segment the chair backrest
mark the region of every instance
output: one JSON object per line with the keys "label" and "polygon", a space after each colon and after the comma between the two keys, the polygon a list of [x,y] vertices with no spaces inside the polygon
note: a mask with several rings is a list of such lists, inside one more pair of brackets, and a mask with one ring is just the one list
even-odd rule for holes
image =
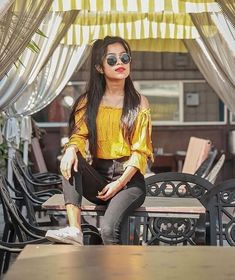
{"label": "chair backrest", "polygon": [[37,225],[37,224],[35,216],[34,204],[37,205],[41,205],[44,201],[45,203],[45,198],[43,199],[34,194],[34,187],[28,180],[28,179],[25,174],[21,172],[21,170],[17,164],[15,158],[14,158],[11,163],[12,163],[12,168],[15,180],[15,183],[17,187],[22,194],[27,211],[28,218],[31,224]]}
{"label": "chair backrest", "polygon": [[[8,183],[5,177],[0,172],[0,201],[2,205],[4,217],[4,233],[0,242],[0,246],[4,246],[5,248],[1,247],[0,250],[2,249],[2,252],[0,252],[0,279],[2,272],[6,272],[9,266],[11,252],[18,252],[21,250],[12,248],[13,247],[18,248],[22,248],[28,244],[39,243],[45,242],[45,232],[30,225],[21,213],[17,206],[15,202],[11,197],[8,188]],[[8,247],[12,249],[7,249]]]}
{"label": "chair backrest", "polygon": [[31,141],[32,148],[34,159],[36,163],[38,170],[40,173],[47,172],[48,170],[44,159],[40,145],[39,140],[37,137],[33,137],[35,138],[32,138],[32,143]]}
{"label": "chair backrest", "polygon": [[189,145],[188,146],[184,163],[182,171],[182,173],[194,174],[202,163],[208,156],[209,152],[211,149],[211,141],[207,139],[203,139],[195,137],[190,137]]}
{"label": "chair backrest", "polygon": [[147,192],[147,195],[152,196],[180,197],[192,197],[197,198],[200,200],[207,191],[213,188],[213,184],[212,184],[207,180],[198,176],[189,174],[174,172],[168,172],[156,174],[145,179],[146,188]]}
{"label": "chair backrest", "polygon": [[12,160],[12,163],[13,173],[18,181],[18,177],[21,177],[21,181],[24,181],[24,178],[26,182],[25,182],[29,190],[33,192],[34,191],[35,191],[33,184],[31,181],[31,175],[29,171],[29,167],[25,164],[21,155],[18,151],[16,151],[15,156]]}
{"label": "chair backrest", "polygon": [[195,173],[195,175],[197,175],[204,178],[208,175],[218,153],[218,150],[214,147],[213,146],[211,150],[208,155],[208,156],[199,167]]}
{"label": "chair backrest", "polygon": [[20,152],[18,151],[16,151],[13,160],[15,163],[15,164],[20,170],[23,175],[26,176],[30,177],[29,168],[25,163],[23,160],[23,158]]}
{"label": "chair backrest", "polygon": [[45,233],[39,229],[37,229],[38,233],[35,234],[33,231],[35,229],[24,217],[21,213],[13,199],[12,199],[8,190],[5,178],[0,173],[0,196],[3,206],[3,210],[7,212],[6,218],[7,216],[9,219],[8,223],[12,223],[16,231],[17,236],[20,242],[21,241],[25,241],[32,238],[37,239],[37,238],[41,238],[43,237],[37,234],[40,233]]}
{"label": "chair backrest", "polygon": [[17,150],[15,151],[15,155],[14,157],[17,163],[22,169],[26,170],[28,168],[24,161],[23,162],[23,158],[19,150]]}
{"label": "chair backrest", "polygon": [[223,153],[212,169],[205,178],[206,179],[210,182],[214,184],[219,173],[225,161],[225,156]]}
{"label": "chair backrest", "polygon": [[223,182],[215,186],[209,191],[204,195],[202,203],[207,205],[209,216],[209,228],[210,244],[213,245],[228,246],[226,245],[235,246],[235,233],[234,235],[235,229],[235,179],[231,179]]}

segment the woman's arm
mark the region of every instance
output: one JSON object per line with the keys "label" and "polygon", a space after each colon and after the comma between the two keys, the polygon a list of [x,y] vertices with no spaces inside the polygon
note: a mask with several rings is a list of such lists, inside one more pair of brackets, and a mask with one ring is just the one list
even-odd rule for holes
{"label": "woman's arm", "polygon": [[[84,111],[79,111],[79,112],[75,114],[75,121],[74,132],[71,136],[68,143],[64,146],[64,151],[65,151],[61,160],[60,167],[61,172],[64,177],[68,180],[71,176],[71,170],[73,166],[74,171],[78,171],[78,167],[77,152],[79,151],[85,159],[86,155],[86,143],[88,136],[88,131],[86,123],[84,117]],[[77,105],[82,107],[82,104]]]}
{"label": "woman's arm", "polygon": [[136,167],[128,166],[125,170],[121,177],[115,181],[110,183],[104,187],[102,191],[100,192],[98,192],[97,198],[106,201],[110,199],[118,192],[126,186],[126,185],[131,179],[138,169]]}
{"label": "woman's arm", "polygon": [[127,168],[129,166],[133,166],[139,169],[142,174],[144,175],[146,171],[148,158],[151,158],[153,160],[152,148],[151,133],[151,119],[149,105],[148,101],[146,97],[142,96],[141,99],[141,109],[137,117],[136,123],[135,125],[135,129],[132,136],[131,143],[131,155],[128,161],[124,163],[124,168]]}
{"label": "woman's arm", "polygon": [[[127,184],[138,170],[138,168],[134,166],[127,166],[125,169],[124,173],[122,175],[118,180],[120,184],[121,189]],[[141,110],[148,109],[149,109],[149,103],[146,97],[141,95],[141,105],[140,103]]]}
{"label": "woman's arm", "polygon": [[76,155],[77,150],[76,146],[72,145],[67,147],[63,156],[60,163],[60,170],[62,174],[68,181],[71,176],[71,170],[73,166],[74,171],[78,172],[78,164],[77,153]]}

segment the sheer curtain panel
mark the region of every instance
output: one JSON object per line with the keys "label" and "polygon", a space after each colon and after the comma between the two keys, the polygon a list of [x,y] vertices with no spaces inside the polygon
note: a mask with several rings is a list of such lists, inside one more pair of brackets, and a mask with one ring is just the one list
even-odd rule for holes
{"label": "sheer curtain panel", "polygon": [[39,26],[46,14],[49,10],[53,1],[54,0],[27,0],[23,1],[21,0],[17,0],[10,7],[7,12],[0,20],[0,81],[6,73],[16,60],[17,60],[28,44],[31,38]]}
{"label": "sheer curtain panel", "polygon": [[15,0],[1,0],[0,5],[0,21],[1,19],[4,15],[5,15],[7,11],[13,3]]}
{"label": "sheer curtain panel", "polygon": [[234,26],[235,26],[235,0],[216,0],[221,8],[221,9],[223,12],[229,19]]}
{"label": "sheer curtain panel", "polygon": [[215,91],[231,112],[235,113],[235,89],[233,85],[218,65],[214,59],[213,55],[209,52],[206,46],[201,38],[193,40],[185,40],[184,42],[190,53],[195,63],[207,81],[210,85]]}
{"label": "sheer curtain panel", "polygon": [[42,68],[46,63],[54,51],[72,23],[76,17],[78,11],[72,11],[70,12],[51,12],[47,14],[40,26],[40,30],[46,35],[46,38],[40,35],[36,34],[33,37],[40,50],[36,53],[26,48],[23,53],[20,57],[21,64],[16,67],[12,67],[8,73],[3,78],[0,82],[0,110],[4,110],[8,107],[15,102],[15,101],[21,94],[28,85],[33,82]]}

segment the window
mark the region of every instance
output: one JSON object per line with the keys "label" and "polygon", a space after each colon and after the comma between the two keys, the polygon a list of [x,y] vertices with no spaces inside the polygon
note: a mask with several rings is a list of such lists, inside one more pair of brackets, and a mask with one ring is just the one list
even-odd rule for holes
{"label": "window", "polygon": [[182,82],[178,81],[135,81],[134,83],[136,88],[139,92],[147,97],[150,104],[151,113],[152,119],[153,124],[158,122],[165,123],[178,123],[182,121]]}
{"label": "window", "polygon": [[148,98],[150,105],[152,120],[153,125],[185,125],[187,124],[194,125],[226,123],[226,112],[224,104],[220,100],[218,96],[204,80],[199,80],[197,81],[135,81],[134,83],[137,90]]}
{"label": "window", "polygon": [[229,114],[230,118],[230,122],[231,124],[235,124],[235,114],[231,112]]}
{"label": "window", "polygon": [[[168,80],[160,81],[144,80],[146,81],[134,81],[134,84],[137,90],[148,98],[150,105],[152,120],[152,125],[199,125],[222,124],[226,123],[226,108],[217,95],[204,80],[166,81]],[[41,111],[32,116],[39,124],[39,126],[66,126],[68,121],[73,104],[80,94],[84,92],[85,88],[85,82],[69,82],[60,95],[48,106]],[[235,117],[233,116],[230,122],[234,123]]]}
{"label": "window", "polygon": [[50,104],[45,108],[39,112],[33,115],[34,120],[39,123],[39,126],[66,126],[74,103],[80,94],[84,92],[85,86],[85,82],[69,82],[59,96]]}
{"label": "window", "polygon": [[208,124],[225,123],[226,118],[225,115],[225,106],[214,91],[208,84],[207,82],[203,81],[188,81],[184,83],[184,123],[204,124]]}

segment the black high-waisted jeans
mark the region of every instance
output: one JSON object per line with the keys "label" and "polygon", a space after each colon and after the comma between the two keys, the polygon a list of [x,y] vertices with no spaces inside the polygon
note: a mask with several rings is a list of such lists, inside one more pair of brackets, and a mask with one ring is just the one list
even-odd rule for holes
{"label": "black high-waisted jeans", "polygon": [[72,175],[69,181],[63,179],[63,187],[65,202],[65,204],[72,204],[80,207],[81,205],[82,196],[93,203],[100,205],[107,205],[107,207],[102,225],[101,232],[104,244],[120,244],[120,233],[123,220],[134,210],[143,204],[146,194],[144,177],[138,170],[125,187],[108,201],[103,201],[97,198],[98,192],[102,190],[107,184],[118,179],[124,173],[123,162],[128,158],[122,158],[114,160],[94,159],[92,165],[88,164],[78,152],[79,170],[78,172],[72,171]]}

